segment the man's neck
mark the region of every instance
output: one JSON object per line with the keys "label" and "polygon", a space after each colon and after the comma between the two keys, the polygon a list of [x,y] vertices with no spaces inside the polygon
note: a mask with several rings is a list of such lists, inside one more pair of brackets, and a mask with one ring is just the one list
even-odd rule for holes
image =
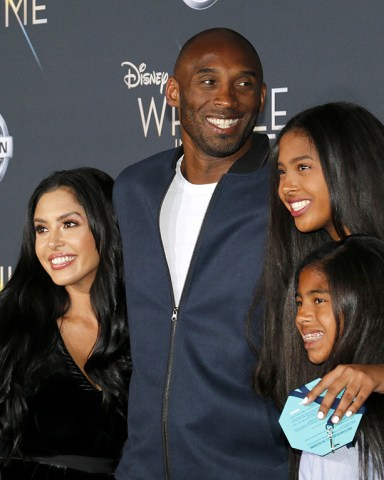
{"label": "man's neck", "polygon": [[209,156],[203,153],[193,145],[188,145],[188,141],[184,144],[183,142],[184,152],[184,158],[181,167],[181,171],[184,177],[192,184],[202,184],[217,183],[222,176],[226,174],[235,162],[251,149],[252,145],[252,142],[247,142],[242,148],[232,155],[222,158]]}
{"label": "man's neck", "polygon": [[188,181],[193,184],[204,184],[217,183],[224,174],[226,174],[234,162],[226,162],[225,159],[219,159],[219,162],[212,161],[206,162],[199,162],[195,160],[191,162],[188,162],[187,158],[184,154],[184,158],[181,164],[181,172]]}

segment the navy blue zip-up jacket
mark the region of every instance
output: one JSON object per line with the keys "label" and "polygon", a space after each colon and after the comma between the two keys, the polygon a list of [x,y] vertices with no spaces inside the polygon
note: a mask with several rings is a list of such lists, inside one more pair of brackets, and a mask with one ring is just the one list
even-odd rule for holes
{"label": "navy blue zip-up jacket", "polygon": [[128,440],[115,476],[119,480],[282,480],[288,478],[287,453],[278,422],[278,414],[272,403],[259,399],[251,389],[251,376],[255,361],[246,339],[246,319],[253,292],[261,271],[266,226],[269,180],[267,167],[259,168],[269,146],[266,135],[255,135],[254,148],[233,165],[230,171],[221,178],[210,201],[196,245],[179,305],[174,305],[172,286],[160,235],[159,216],[163,199],[175,174],[175,165],[183,149],[165,151],[126,168],[116,180],[114,197],[123,243],[128,314],[132,350],[133,370],[129,392],[128,423]]}

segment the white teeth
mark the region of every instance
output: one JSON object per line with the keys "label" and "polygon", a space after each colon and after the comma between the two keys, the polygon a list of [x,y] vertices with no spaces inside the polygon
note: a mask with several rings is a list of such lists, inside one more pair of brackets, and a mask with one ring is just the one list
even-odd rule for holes
{"label": "white teeth", "polygon": [[212,124],[222,129],[226,129],[238,123],[238,119],[223,119],[215,118],[209,117],[211,118],[207,118],[207,121]]}
{"label": "white teeth", "polygon": [[291,203],[291,207],[293,209],[291,210],[298,211],[307,206],[311,202],[308,200],[302,200],[304,201],[295,202]]}
{"label": "white teeth", "polygon": [[69,262],[75,259],[77,257],[73,256],[62,256],[60,257],[56,257],[51,260],[51,263],[54,265],[61,265],[65,263]]}
{"label": "white teeth", "polygon": [[324,334],[323,332],[315,332],[311,333],[308,334],[304,335],[303,336],[304,342],[309,342],[317,340],[321,338]]}

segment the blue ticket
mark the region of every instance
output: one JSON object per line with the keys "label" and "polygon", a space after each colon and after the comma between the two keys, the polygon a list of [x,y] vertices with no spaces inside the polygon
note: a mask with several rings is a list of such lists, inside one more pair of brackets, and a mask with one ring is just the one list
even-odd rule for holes
{"label": "blue ticket", "polygon": [[322,421],[317,418],[317,414],[319,407],[326,392],[325,392],[309,405],[303,405],[303,400],[311,389],[321,380],[319,378],[292,391],[289,395],[279,420],[281,426],[292,448],[302,450],[322,456],[352,442],[354,438],[363,414],[367,410],[363,406],[358,412],[349,417],[344,416],[337,424],[333,424],[330,420],[339,402],[343,392],[339,394],[328,414]]}

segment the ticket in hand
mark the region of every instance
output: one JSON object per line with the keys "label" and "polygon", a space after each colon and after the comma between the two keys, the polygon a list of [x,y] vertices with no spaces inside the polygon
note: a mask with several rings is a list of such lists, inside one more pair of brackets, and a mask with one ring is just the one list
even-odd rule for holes
{"label": "ticket in hand", "polygon": [[352,442],[354,438],[363,414],[367,411],[365,405],[356,413],[349,417],[344,416],[337,424],[333,424],[330,420],[339,403],[343,392],[339,394],[327,415],[322,421],[317,418],[317,413],[320,405],[326,392],[325,392],[309,405],[304,405],[303,401],[309,392],[320,380],[319,378],[307,384],[292,391],[289,395],[280,417],[279,422],[292,448],[302,450],[322,456]]}

